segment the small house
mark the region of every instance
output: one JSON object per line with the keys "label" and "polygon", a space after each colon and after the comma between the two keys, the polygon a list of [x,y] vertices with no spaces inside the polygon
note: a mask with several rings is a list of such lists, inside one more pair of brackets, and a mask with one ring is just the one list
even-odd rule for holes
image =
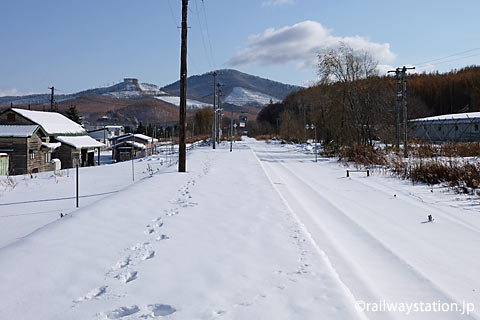
{"label": "small house", "polygon": [[2,153],[3,162],[1,175],[11,175],[42,172],[51,170],[51,166],[50,162],[52,158],[52,154],[60,147],[61,143],[50,143],[48,135],[45,132],[39,125],[0,125],[0,153]]}
{"label": "small house", "polygon": [[[49,157],[60,159],[62,168],[70,168],[74,166],[74,159],[78,157],[82,166],[88,166],[95,165],[94,156],[95,149],[97,149],[99,154],[103,144],[88,136],[86,131],[82,126],[59,113],[55,112],[49,112],[35,111],[15,108],[11,108],[0,113],[0,125],[24,127],[36,126],[41,128],[41,133],[40,138],[43,143],[47,143],[53,148]],[[25,153],[25,149],[18,144],[14,153]],[[13,166],[10,171],[18,172],[17,163],[10,160],[10,164]],[[33,159],[36,155],[27,155]],[[32,150],[41,150],[29,148],[29,152]],[[22,157],[27,157],[26,153]],[[46,144],[43,148],[47,148]]]}
{"label": "small house", "polygon": [[[111,138],[110,140],[112,144],[112,159],[118,159],[117,154],[116,154],[118,147],[122,147],[124,149],[128,145],[132,146],[132,143],[140,143],[145,147],[141,149],[143,150],[138,150],[139,154],[135,157],[143,157],[147,156],[152,155],[156,144],[158,143],[158,139],[141,134],[133,134],[129,133],[131,134],[126,134],[119,136]],[[125,144],[125,142],[130,142],[129,144]]]}
{"label": "small house", "polygon": [[112,138],[123,135],[124,133],[124,127],[122,126],[113,125],[99,126],[95,126],[89,125],[91,126],[85,126],[88,131],[88,135],[94,139],[105,144],[108,148],[109,147],[111,146],[110,142]]}
{"label": "small house", "polygon": [[140,142],[128,141],[122,141],[112,146],[113,158],[118,162],[120,162],[142,157],[145,155],[146,150],[146,146]]}

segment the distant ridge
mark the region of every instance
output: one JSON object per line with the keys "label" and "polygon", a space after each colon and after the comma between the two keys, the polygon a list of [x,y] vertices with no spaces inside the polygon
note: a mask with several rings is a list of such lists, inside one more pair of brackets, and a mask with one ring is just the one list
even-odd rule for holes
{"label": "distant ridge", "polygon": [[[261,107],[267,105],[270,101],[275,102],[281,101],[291,92],[301,89],[301,87],[282,83],[251,75],[230,69],[216,70],[217,76],[217,80],[222,86],[223,101],[230,104],[240,106],[247,105]],[[189,95],[198,97],[204,100],[213,101],[213,72],[209,72],[204,74],[189,77],[187,81],[187,91]],[[163,89],[179,94],[179,81],[177,81],[163,88]]]}

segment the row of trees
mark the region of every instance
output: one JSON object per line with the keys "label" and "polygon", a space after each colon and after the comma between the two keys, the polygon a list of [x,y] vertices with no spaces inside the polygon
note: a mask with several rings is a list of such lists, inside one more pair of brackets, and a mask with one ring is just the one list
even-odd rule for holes
{"label": "row of trees", "polygon": [[[318,54],[318,70],[319,82],[315,86],[292,93],[281,103],[271,104],[263,109],[257,117],[257,134],[277,134],[286,139],[296,141],[311,137],[311,133],[304,129],[305,124],[313,123],[317,125],[319,138],[325,142],[343,145],[361,144],[368,145],[377,139],[387,142],[393,142],[394,138],[395,109],[394,105],[395,97],[394,80],[390,77],[380,77],[377,72],[377,61],[367,52],[355,51],[344,44],[338,48],[324,50]],[[424,74],[408,77],[408,119],[459,111],[468,106],[469,111],[480,110],[480,67],[472,67],[444,75],[434,74]]]}
{"label": "row of trees", "polygon": [[[212,126],[213,111],[212,108],[207,107],[197,110],[192,117],[187,120],[187,136],[192,136],[192,130],[195,136],[203,136],[211,134]],[[146,126],[140,121],[137,127],[134,129],[130,127],[125,127],[126,132],[131,132],[153,136],[160,138],[169,138],[178,134],[177,130],[178,128],[177,123],[170,125],[161,124],[157,125],[147,124]]]}

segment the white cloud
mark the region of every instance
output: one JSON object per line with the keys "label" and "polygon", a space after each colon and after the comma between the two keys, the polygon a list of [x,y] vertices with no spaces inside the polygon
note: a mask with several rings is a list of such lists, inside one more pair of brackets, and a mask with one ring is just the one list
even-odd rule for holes
{"label": "white cloud", "polygon": [[13,89],[0,90],[0,97],[9,96],[19,96],[21,95],[19,91],[17,89],[13,88]]}
{"label": "white cloud", "polygon": [[248,46],[240,51],[226,63],[232,66],[259,64],[280,65],[293,62],[301,69],[306,69],[310,70],[316,66],[317,60],[316,56],[321,49],[338,46],[342,42],[350,46],[355,50],[363,50],[370,53],[383,65],[394,60],[396,56],[390,49],[390,44],[386,43],[375,43],[366,38],[359,36],[341,37],[332,35],[332,31],[326,28],[321,24],[317,22],[308,20],[296,24],[292,26],[288,26],[278,29],[271,28],[264,31],[263,33],[250,36]]}
{"label": "white cloud", "polygon": [[382,64],[378,64],[377,69],[379,73],[380,77],[381,76],[387,75],[388,71],[395,70],[395,69],[396,68],[391,65]]}
{"label": "white cloud", "polygon": [[264,1],[262,4],[263,7],[268,6],[276,6],[288,4],[294,4],[295,2],[295,0],[271,0],[267,1]]}

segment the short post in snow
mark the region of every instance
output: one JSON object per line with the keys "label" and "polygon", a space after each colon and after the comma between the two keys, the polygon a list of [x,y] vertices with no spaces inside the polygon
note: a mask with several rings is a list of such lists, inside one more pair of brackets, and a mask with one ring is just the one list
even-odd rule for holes
{"label": "short post in snow", "polygon": [[133,136],[132,153],[132,181],[135,181],[134,166],[135,150],[135,135],[133,132]]}
{"label": "short post in snow", "polygon": [[312,124],[306,124],[305,127],[306,130],[310,129],[314,130],[314,135],[315,133],[314,140],[314,149],[315,157],[315,161],[316,163],[318,159],[317,150],[317,129],[316,125]]}
{"label": "short post in snow", "polygon": [[80,155],[76,155],[74,159],[74,164],[76,168],[76,208],[80,207],[79,206],[79,171]]}
{"label": "short post in snow", "polygon": [[233,107],[232,109],[231,115],[230,130],[230,152],[232,152],[233,144],[233,118],[234,114],[233,111]]}

